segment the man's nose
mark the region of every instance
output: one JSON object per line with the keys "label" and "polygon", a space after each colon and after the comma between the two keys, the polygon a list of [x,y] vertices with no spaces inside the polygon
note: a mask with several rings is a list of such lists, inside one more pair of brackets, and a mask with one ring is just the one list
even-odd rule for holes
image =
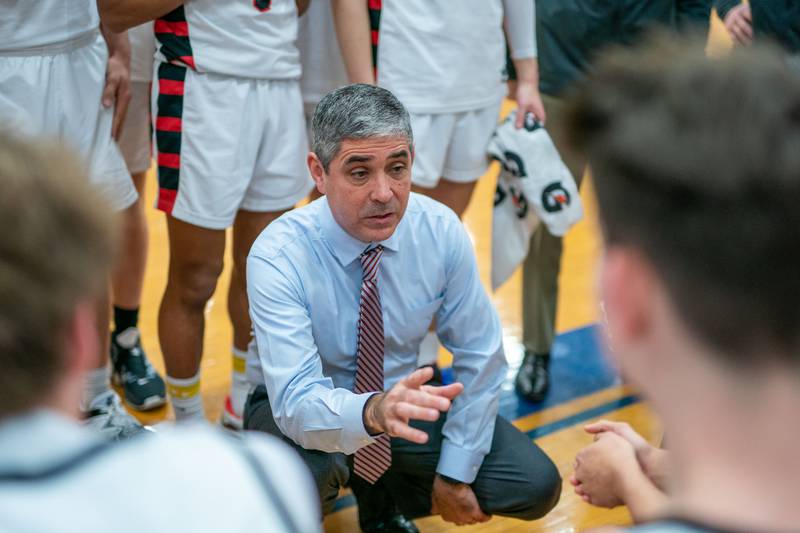
{"label": "man's nose", "polygon": [[371,194],[371,199],[376,202],[382,203],[386,203],[390,201],[393,195],[390,178],[385,172],[380,172],[374,179]]}

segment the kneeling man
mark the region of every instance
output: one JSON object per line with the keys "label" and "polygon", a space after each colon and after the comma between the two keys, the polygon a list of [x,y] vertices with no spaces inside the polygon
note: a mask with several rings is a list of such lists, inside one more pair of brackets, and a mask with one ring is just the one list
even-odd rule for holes
{"label": "kneeling man", "polygon": [[[318,105],[313,120],[313,152],[307,157],[310,170],[323,197],[274,221],[255,242],[247,262],[248,291],[259,359],[249,361],[248,376],[261,385],[251,394],[245,412],[245,427],[280,434],[295,445],[316,478],[324,513],[330,512],[340,486],[351,486],[359,502],[359,520],[363,530],[417,531],[408,519],[439,513],[445,520],[461,524],[484,522],[494,514],[529,520],[544,516],[559,499],[561,480],[553,463],[531,440],[498,415],[498,395],[507,371],[499,319],[481,284],[471,242],[457,216],[443,204],[410,192],[414,145],[407,111],[388,90],[367,85],[352,85],[330,92]],[[457,383],[441,387],[430,368],[417,369],[418,347],[434,318],[438,336],[454,357],[453,369]]]}

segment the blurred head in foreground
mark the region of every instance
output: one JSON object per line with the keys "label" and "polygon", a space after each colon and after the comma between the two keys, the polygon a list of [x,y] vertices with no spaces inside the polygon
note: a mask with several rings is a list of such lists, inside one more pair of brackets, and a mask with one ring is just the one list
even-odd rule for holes
{"label": "blurred head in foreground", "polygon": [[[600,61],[590,80],[573,95],[569,117],[570,143],[588,155],[596,188],[605,247],[601,275],[601,288],[614,350],[612,356],[626,377],[639,386],[664,420],[671,449],[683,467],[676,472],[683,499],[706,496],[732,502],[747,492],[747,481],[721,493],[693,488],[704,474],[714,473],[718,480],[726,479],[723,469],[734,467],[751,482],[770,472],[783,479],[800,479],[800,462],[794,449],[798,438],[797,415],[800,410],[800,79],[778,52],[768,48],[739,49],[724,58],[706,58],[703,47],[657,37],[641,50],[613,50]],[[762,516],[784,517],[795,508],[779,496],[758,508]]]}
{"label": "blurred head in foreground", "polygon": [[51,407],[76,415],[80,398],[82,374],[96,363],[96,355],[100,348],[97,334],[95,303],[97,295],[107,281],[108,270],[112,257],[112,213],[88,184],[84,170],[73,156],[57,145],[18,140],[0,131],[0,387],[4,398],[0,405],[0,420],[39,407]]}

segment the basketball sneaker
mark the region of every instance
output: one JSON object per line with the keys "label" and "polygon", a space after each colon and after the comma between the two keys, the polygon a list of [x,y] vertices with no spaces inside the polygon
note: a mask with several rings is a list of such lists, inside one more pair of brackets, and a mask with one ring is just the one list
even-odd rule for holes
{"label": "basketball sneaker", "polygon": [[243,416],[237,415],[233,407],[233,403],[230,394],[225,396],[225,402],[220,421],[220,424],[224,427],[231,430],[238,431],[243,430]]}
{"label": "basketball sneaker", "polygon": [[112,335],[110,353],[113,366],[112,378],[114,383],[122,388],[126,403],[136,410],[144,411],[160,407],[166,403],[166,390],[164,381],[151,364],[141,346],[139,328],[131,327],[117,334]]}
{"label": "basketball sneaker", "polygon": [[127,439],[150,429],[143,426],[123,408],[119,397],[115,391],[110,390],[94,398],[90,404],[88,410],[84,414],[84,425],[108,440],[117,441]]}

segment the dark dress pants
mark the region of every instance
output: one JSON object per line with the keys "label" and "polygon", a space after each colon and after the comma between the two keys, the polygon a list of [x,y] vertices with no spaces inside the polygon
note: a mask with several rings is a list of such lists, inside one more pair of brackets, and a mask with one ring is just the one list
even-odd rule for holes
{"label": "dark dress pants", "polygon": [[[426,432],[429,436],[428,442],[420,445],[398,438],[391,438],[392,466],[373,487],[352,473],[352,456],[305,449],[283,435],[274,420],[265,387],[260,385],[251,394],[247,402],[244,415],[244,429],[263,431],[283,439],[299,453],[311,471],[318,489],[323,513],[328,515],[332,511],[340,486],[351,486],[360,505],[364,507],[366,502],[384,512],[387,506],[393,506],[409,519],[430,515],[432,489],[443,438],[441,430],[446,418],[445,413],[435,422],[412,422],[412,426]],[[497,416],[491,448],[471,485],[481,508],[487,514],[530,520],[542,517],[556,505],[561,491],[561,478],[554,464],[534,442],[503,418]],[[360,509],[359,513],[370,513],[370,509]]]}

